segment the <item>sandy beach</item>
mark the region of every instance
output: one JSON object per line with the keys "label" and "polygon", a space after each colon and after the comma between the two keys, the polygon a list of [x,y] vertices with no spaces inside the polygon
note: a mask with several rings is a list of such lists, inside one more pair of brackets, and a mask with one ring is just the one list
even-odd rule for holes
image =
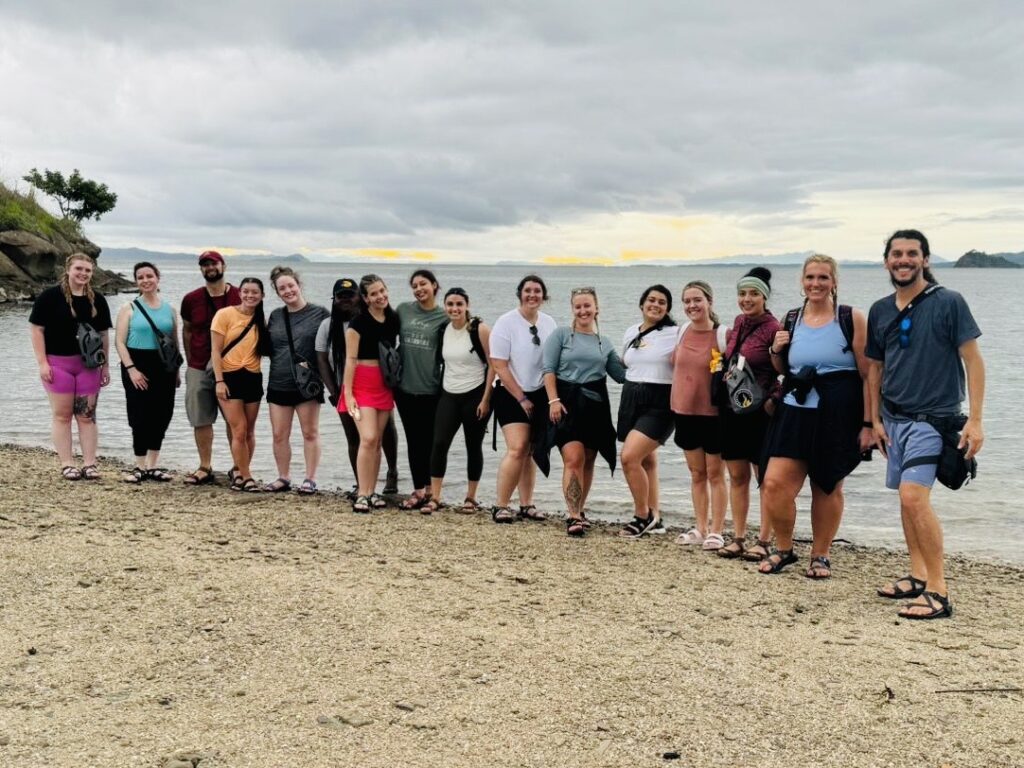
{"label": "sandy beach", "polygon": [[628,542],[599,526],[582,542],[566,538],[561,521],[496,527],[486,515],[383,513],[357,517],[341,498],[231,494],[223,487],[120,483],[117,465],[104,461],[101,482],[59,481],[52,453],[4,446],[0,466],[0,760],[4,765],[211,768],[226,766],[1006,766],[1024,766],[1024,570],[958,559],[949,561],[949,578],[957,615],[950,621],[898,621],[896,604],[875,597],[873,588],[906,571],[905,559],[892,553],[839,545],[834,552],[835,578],[817,583],[802,577],[807,558],[777,577],[675,545],[670,536]]}

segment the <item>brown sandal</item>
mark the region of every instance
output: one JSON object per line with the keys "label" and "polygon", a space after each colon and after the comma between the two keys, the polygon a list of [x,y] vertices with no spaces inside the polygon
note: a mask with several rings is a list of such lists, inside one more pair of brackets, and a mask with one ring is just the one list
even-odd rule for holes
{"label": "brown sandal", "polygon": [[215,479],[213,471],[211,467],[200,466],[198,469],[188,474],[183,478],[183,482],[188,485],[197,486],[213,483]]}
{"label": "brown sandal", "polygon": [[743,560],[753,562],[758,562],[762,561],[768,557],[770,553],[769,546],[771,542],[758,539],[755,544],[745,550],[740,556]]}
{"label": "brown sandal", "polygon": [[734,559],[743,557],[745,550],[744,540],[739,538],[733,538],[728,544],[716,551],[717,556],[728,559]]}

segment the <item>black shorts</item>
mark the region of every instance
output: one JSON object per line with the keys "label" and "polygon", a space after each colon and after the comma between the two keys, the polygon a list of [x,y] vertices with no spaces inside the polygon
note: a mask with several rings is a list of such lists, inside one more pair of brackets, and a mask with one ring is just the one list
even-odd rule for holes
{"label": "black shorts", "polygon": [[775,457],[795,459],[806,462],[810,460],[817,426],[818,409],[814,408],[802,408],[782,403],[772,418],[772,427],[769,431],[766,439],[765,452],[767,458]]}
{"label": "black shorts", "polygon": [[760,464],[770,416],[762,409],[752,414],[738,415],[723,407],[720,416],[722,435],[722,457],[727,461],[745,460],[754,464]]}
{"label": "black shorts", "polygon": [[722,427],[720,417],[694,415],[674,414],[675,422],[675,434],[674,443],[685,451],[701,449],[707,454],[718,455],[722,453]]}
{"label": "black shorts", "polygon": [[549,411],[546,392],[545,388],[523,393],[532,401],[534,409],[532,422],[522,406],[511,394],[508,390],[496,382],[492,398],[492,406],[498,422],[501,427],[517,423],[530,424],[534,427],[543,419],[547,419]]}
{"label": "black shorts", "polygon": [[244,368],[236,371],[224,372],[223,379],[229,391],[229,400],[241,400],[247,404],[261,401],[264,393],[262,373],[250,371]]}
{"label": "black shorts", "polygon": [[313,402],[324,403],[323,393],[316,398],[304,398],[298,390],[288,390],[268,389],[266,394],[268,403],[289,407],[294,407],[306,402]]}
{"label": "black shorts", "polygon": [[635,430],[663,445],[671,435],[674,427],[674,419],[670,407],[670,399],[671,385],[644,383],[626,381],[623,386],[619,404],[617,423],[617,439],[624,443],[630,431]]}

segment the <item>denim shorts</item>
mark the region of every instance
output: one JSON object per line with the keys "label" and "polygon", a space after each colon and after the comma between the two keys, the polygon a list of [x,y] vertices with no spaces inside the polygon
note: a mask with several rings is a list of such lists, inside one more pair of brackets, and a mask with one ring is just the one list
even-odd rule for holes
{"label": "denim shorts", "polygon": [[904,469],[904,465],[912,459],[929,456],[938,456],[942,449],[942,436],[931,424],[921,421],[894,421],[887,418],[883,421],[890,441],[887,451],[888,455],[886,477],[886,486],[891,489],[898,489],[902,483],[908,482],[928,488],[934,485],[936,477],[937,463],[922,464]]}

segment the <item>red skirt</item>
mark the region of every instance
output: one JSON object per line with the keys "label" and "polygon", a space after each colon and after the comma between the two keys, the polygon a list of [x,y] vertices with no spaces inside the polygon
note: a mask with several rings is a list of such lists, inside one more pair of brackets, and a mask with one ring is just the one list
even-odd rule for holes
{"label": "red skirt", "polygon": [[[394,400],[392,392],[385,383],[379,366],[357,364],[354,373],[354,378],[352,387],[354,400],[360,408],[367,407],[379,410],[390,410],[394,408]],[[342,413],[348,410],[345,390],[343,386],[337,410]]]}

